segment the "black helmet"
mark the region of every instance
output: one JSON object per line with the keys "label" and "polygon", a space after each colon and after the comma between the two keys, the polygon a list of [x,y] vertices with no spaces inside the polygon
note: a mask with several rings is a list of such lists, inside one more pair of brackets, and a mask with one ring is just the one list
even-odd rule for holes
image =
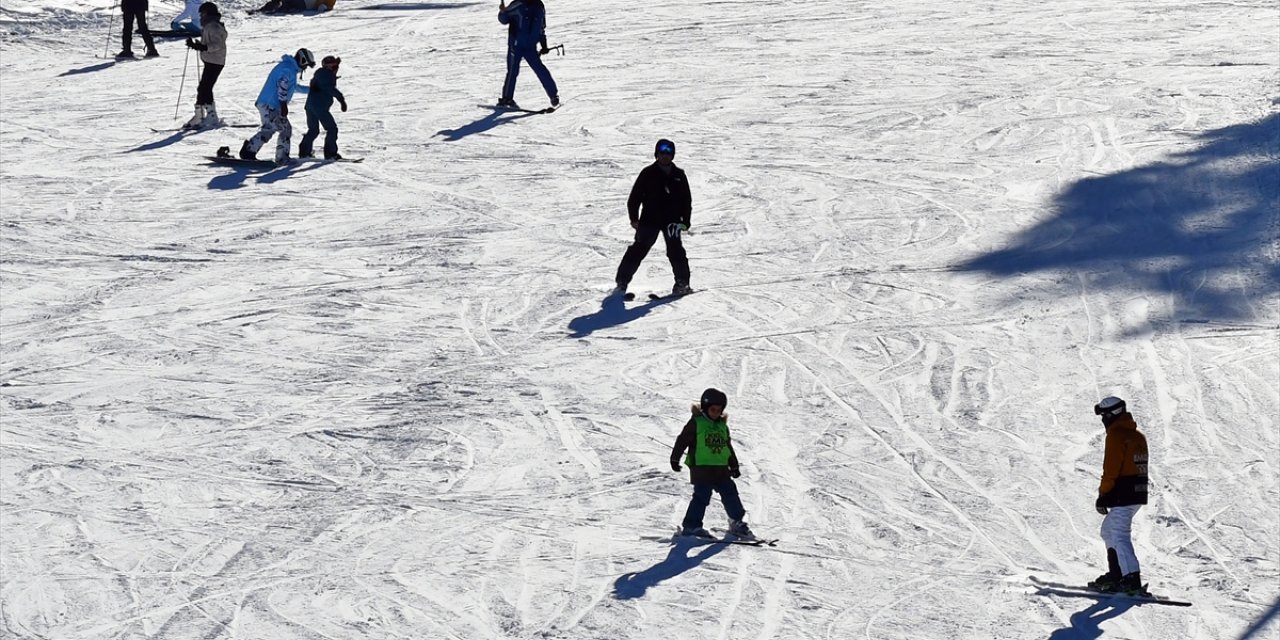
{"label": "black helmet", "polygon": [[1101,416],[1104,422],[1109,422],[1127,411],[1125,401],[1117,397],[1112,396],[1108,396],[1094,406],[1095,415]]}
{"label": "black helmet", "polygon": [[655,155],[666,153],[675,154],[675,146],[673,142],[667,139],[660,139],[655,145]]}
{"label": "black helmet", "polygon": [[702,394],[700,401],[700,409],[705,414],[710,406],[719,406],[723,410],[727,405],[727,396],[722,392],[714,388],[708,388]]}
{"label": "black helmet", "polygon": [[295,54],[294,58],[300,68],[303,69],[316,66],[315,56],[306,48],[299,48]]}
{"label": "black helmet", "polygon": [[220,12],[216,4],[210,1],[207,1],[199,6],[198,13],[201,15],[208,15],[216,17],[220,17]]}

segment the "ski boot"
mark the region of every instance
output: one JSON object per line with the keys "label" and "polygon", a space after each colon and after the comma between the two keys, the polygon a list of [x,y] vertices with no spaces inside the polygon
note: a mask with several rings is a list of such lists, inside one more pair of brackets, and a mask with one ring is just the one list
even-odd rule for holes
{"label": "ski boot", "polygon": [[1087,583],[1089,589],[1104,593],[1114,593],[1119,591],[1122,578],[1112,573],[1108,572],[1101,575],[1097,578]]}
{"label": "ski boot", "polygon": [[682,527],[679,535],[683,537],[693,537],[707,539],[714,539],[713,535],[703,527]]}
{"label": "ski boot", "polygon": [[757,538],[744,520],[735,520],[730,522],[728,533],[742,540],[756,540]]}
{"label": "ski boot", "polygon": [[502,98],[497,102],[497,106],[501,108],[516,109],[520,108],[516,102],[512,99],[506,98]]}
{"label": "ski boot", "polygon": [[671,295],[674,296],[681,296],[689,294],[693,292],[689,284],[686,282],[677,281],[673,287]]}
{"label": "ski boot", "polygon": [[1146,585],[1142,584],[1140,571],[1136,571],[1125,575],[1119,580],[1117,592],[1130,596],[1145,597],[1151,597],[1151,593],[1147,590]]}
{"label": "ski boot", "polygon": [[202,125],[206,117],[204,105],[195,105],[195,113],[181,128],[185,130],[193,130],[201,128]]}

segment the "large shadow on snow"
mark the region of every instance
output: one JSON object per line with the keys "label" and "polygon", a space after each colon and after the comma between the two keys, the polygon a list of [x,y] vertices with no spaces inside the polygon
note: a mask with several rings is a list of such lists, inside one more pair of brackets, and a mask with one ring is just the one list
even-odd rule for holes
{"label": "large shadow on snow", "polygon": [[[657,585],[664,581],[679,575],[697,566],[707,559],[725,550],[729,543],[710,543],[691,540],[683,540],[677,539],[667,557],[656,565],[642,571],[624,574],[615,580],[613,594],[616,599],[622,600],[640,598],[644,596],[648,589]],[[689,552],[700,546],[704,547],[697,553],[689,556]]]}
{"label": "large shadow on snow", "polygon": [[599,311],[574,318],[569,322],[568,327],[572,332],[570,337],[577,338],[586,337],[595,331],[627,323],[646,315],[656,308],[674,301],[676,297],[667,297],[656,300],[650,300],[643,304],[628,308],[620,295],[611,295],[602,300]]}
{"label": "large shadow on snow", "polygon": [[[959,267],[1008,277],[1031,272],[1091,272],[1089,286],[1171,297],[1176,303],[1175,319],[1183,321],[1241,321],[1256,317],[1266,300],[1280,292],[1280,252],[1276,252],[1280,204],[1280,113],[1258,121],[1197,134],[1196,147],[1159,162],[1108,175],[1082,179],[1066,189],[1055,200],[1056,216],[1015,236],[1007,247],[974,259]],[[1070,279],[1062,285],[1064,292],[1079,285]]]}
{"label": "large shadow on snow", "polygon": [[1135,601],[1116,601],[1104,594],[1083,594],[1075,592],[1055,590],[1051,588],[1040,589],[1041,594],[1065,595],[1071,597],[1083,597],[1102,598],[1102,600],[1070,616],[1071,627],[1055,630],[1047,640],[1095,640],[1102,637],[1101,623],[1119,616],[1135,606]]}
{"label": "large shadow on snow", "polygon": [[457,129],[442,129],[436,135],[444,136],[445,140],[451,142],[460,140],[464,137],[489,130],[502,124],[539,114],[530,112],[494,110],[494,112]]}
{"label": "large shadow on snow", "polygon": [[[1265,612],[1244,631],[1238,640],[1263,640],[1263,631],[1269,627],[1269,623],[1273,621],[1280,620],[1280,597],[1278,597],[1269,610]],[[1276,627],[1280,627],[1280,623],[1277,623]]]}

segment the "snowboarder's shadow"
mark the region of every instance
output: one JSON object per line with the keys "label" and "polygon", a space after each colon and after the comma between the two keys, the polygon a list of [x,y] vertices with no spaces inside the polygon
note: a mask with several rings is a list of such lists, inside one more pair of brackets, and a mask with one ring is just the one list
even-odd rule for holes
{"label": "snowboarder's shadow", "polygon": [[[725,550],[730,544],[721,542],[709,544],[705,541],[695,540],[684,540],[677,538],[666,558],[657,564],[641,572],[624,574],[615,580],[613,594],[616,599],[623,600],[643,597],[649,588],[692,569],[711,557]],[[701,545],[705,547],[694,555],[688,555],[689,551]]]}
{"label": "snowboarder's shadow", "polygon": [[620,325],[637,319],[646,315],[657,307],[674,301],[676,297],[666,297],[655,300],[651,300],[641,305],[628,308],[620,295],[611,295],[602,300],[599,311],[574,318],[568,323],[568,328],[573,332],[570,337],[577,338],[585,337],[595,331],[606,328]]}
{"label": "snowboarder's shadow", "polygon": [[231,173],[213,178],[208,184],[208,188],[220,190],[231,190],[241,188],[251,175],[257,175],[256,182],[263,184],[271,184],[302,172],[309,171],[319,168],[321,164],[302,165],[296,163],[279,167],[264,168],[248,167],[234,167]]}
{"label": "snowboarder's shadow", "polygon": [[502,124],[539,114],[531,112],[497,110],[471,123],[457,129],[442,129],[436,135],[445,137],[446,141],[457,141],[467,136],[489,130]]}
{"label": "snowboarder's shadow", "polygon": [[1053,632],[1047,640],[1095,640],[1103,636],[1103,632],[1100,628],[1101,623],[1119,616],[1141,602],[1130,600],[1116,600],[1105,594],[1097,594],[1058,590],[1051,588],[1043,588],[1036,593],[1040,595],[1052,594],[1061,596],[1100,599],[1089,607],[1070,616],[1071,626]]}

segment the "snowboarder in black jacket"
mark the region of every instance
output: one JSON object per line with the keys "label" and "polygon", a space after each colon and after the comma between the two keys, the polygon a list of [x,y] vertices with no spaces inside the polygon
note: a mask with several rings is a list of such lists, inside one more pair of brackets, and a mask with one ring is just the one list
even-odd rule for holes
{"label": "snowboarder in black jacket", "polygon": [[343,112],[348,110],[344,95],[336,88],[337,74],[342,59],[334,56],[327,56],[322,59],[321,68],[315,72],[309,86],[309,91],[305,106],[305,110],[308,129],[300,141],[299,157],[313,157],[313,144],[319,133],[319,128],[322,124],[326,133],[323,150],[325,159],[336,160],[342,159],[337,150],[338,127],[330,111],[333,101],[337,100]]}
{"label": "snowboarder in black jacket", "polygon": [[691,292],[688,260],[681,239],[681,233],[690,227],[691,211],[691,194],[685,173],[674,164],[675,146],[670,140],[662,139],[655,144],[655,162],[643,169],[634,183],[627,204],[630,223],[635,232],[634,240],[625,253],[617,270],[615,294],[624,294],[632,278],[660,234],[665,239],[667,256],[672,267],[675,281],[671,295],[683,295]]}

